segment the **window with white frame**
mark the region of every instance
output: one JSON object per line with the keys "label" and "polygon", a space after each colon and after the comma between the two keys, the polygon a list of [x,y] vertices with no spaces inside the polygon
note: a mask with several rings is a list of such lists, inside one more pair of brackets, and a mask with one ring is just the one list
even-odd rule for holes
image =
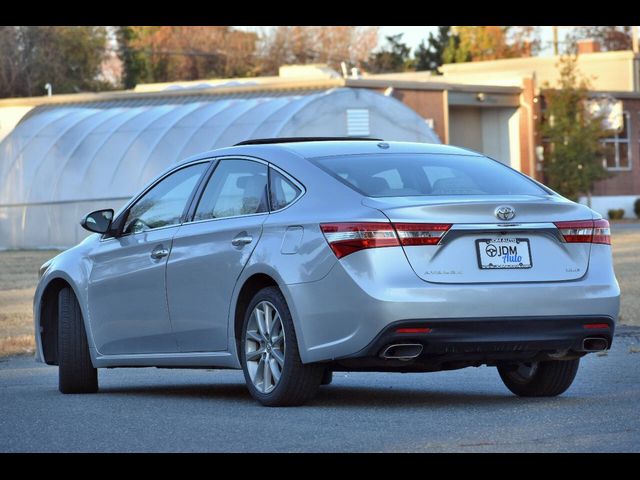
{"label": "window with white frame", "polygon": [[603,138],[604,155],[603,162],[605,168],[609,170],[631,170],[631,151],[629,143],[629,112],[623,112],[623,126],[620,132],[615,132],[608,136]]}

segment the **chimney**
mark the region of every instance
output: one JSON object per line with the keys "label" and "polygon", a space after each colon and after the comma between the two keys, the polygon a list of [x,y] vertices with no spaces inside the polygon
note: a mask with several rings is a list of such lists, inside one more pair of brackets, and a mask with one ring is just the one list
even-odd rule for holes
{"label": "chimney", "polygon": [[589,38],[587,39],[577,40],[577,46],[578,54],[585,54],[599,52],[600,48],[598,41],[593,38]]}

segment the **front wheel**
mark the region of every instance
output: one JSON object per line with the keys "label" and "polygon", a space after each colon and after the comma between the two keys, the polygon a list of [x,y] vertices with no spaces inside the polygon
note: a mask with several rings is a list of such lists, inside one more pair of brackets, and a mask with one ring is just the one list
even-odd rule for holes
{"label": "front wheel", "polygon": [[74,292],[69,288],[64,288],[59,292],[58,301],[58,354],[59,376],[59,391],[66,394],[71,393],[95,393],[98,389],[97,369],[92,366],[88,343],[81,310]]}
{"label": "front wheel", "polygon": [[556,396],[561,394],[569,388],[575,378],[579,365],[579,359],[571,360],[558,360],[538,362],[523,362],[515,364],[504,364],[497,367],[501,378],[507,388],[516,395],[527,397],[535,397]]}
{"label": "front wheel", "polygon": [[316,394],[324,372],[323,365],[303,364],[299,355],[297,340],[291,315],[282,293],[276,287],[269,287],[261,290],[255,295],[246,311],[239,350],[246,382],[251,395],[265,406],[289,406],[300,405],[310,400]]}

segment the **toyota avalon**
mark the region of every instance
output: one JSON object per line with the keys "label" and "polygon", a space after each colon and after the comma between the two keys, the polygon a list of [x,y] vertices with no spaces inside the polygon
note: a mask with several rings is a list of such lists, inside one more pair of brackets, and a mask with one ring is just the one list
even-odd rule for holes
{"label": "toyota avalon", "polygon": [[430,372],[485,365],[496,367],[505,386],[518,396],[557,396],[569,388],[584,354],[610,349],[619,308],[619,288],[612,268],[609,223],[588,207],[572,202],[512,168],[478,153],[452,146],[359,139],[257,139],[195,156],[167,169],[115,213],[110,208],[89,213],[80,224],[94,234],[42,265],[34,302],[38,360],[59,367],[59,390],[64,393],[97,392],[99,368],[118,367],[221,368],[243,369],[249,393],[265,406],[299,405],[310,400],[321,385],[330,384],[334,371]]}

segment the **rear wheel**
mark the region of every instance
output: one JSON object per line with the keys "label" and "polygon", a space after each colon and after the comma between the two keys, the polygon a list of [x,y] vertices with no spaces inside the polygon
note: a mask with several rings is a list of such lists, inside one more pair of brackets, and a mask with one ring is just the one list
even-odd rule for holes
{"label": "rear wheel", "polygon": [[539,362],[523,362],[515,364],[504,364],[497,367],[501,378],[505,385],[510,391],[519,396],[530,397],[556,396],[561,394],[569,388],[575,378],[579,365],[579,359],[572,360],[558,360]]}
{"label": "rear wheel", "polygon": [[58,301],[58,354],[59,376],[59,390],[63,393],[95,393],[98,389],[97,369],[92,366],[82,314],[74,292],[69,288],[64,288],[59,292]]}
{"label": "rear wheel", "polygon": [[316,393],[320,384],[324,370],[322,365],[301,363],[293,322],[285,300],[281,292],[276,287],[269,287],[259,291],[251,301],[245,315],[240,347],[240,356],[246,382],[251,395],[265,406],[289,406],[300,405],[310,400]]}

